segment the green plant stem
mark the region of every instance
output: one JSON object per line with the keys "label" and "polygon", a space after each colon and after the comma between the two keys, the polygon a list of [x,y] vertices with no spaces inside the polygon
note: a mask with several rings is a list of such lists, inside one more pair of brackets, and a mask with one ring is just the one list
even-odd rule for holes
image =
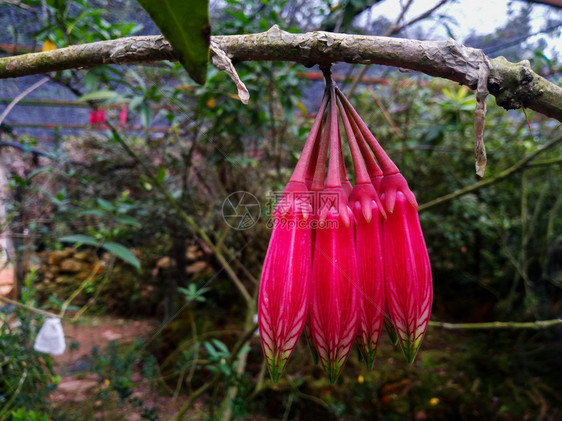
{"label": "green plant stem", "polygon": [[139,163],[145,175],[154,185],[172,207],[178,212],[180,216],[200,237],[210,248],[219,262],[233,282],[248,305],[252,306],[253,299],[246,288],[229,263],[223,253],[212,241],[204,230],[197,224],[195,220],[184,211],[178,203],[162,185],[152,173],[150,169],[130,147],[120,135],[114,127],[108,124],[115,139],[135,161]]}
{"label": "green plant stem", "polygon": [[558,194],[558,195],[549,213],[546,231],[545,243],[547,246],[543,255],[541,266],[543,274],[543,276],[547,273],[548,261],[555,246],[555,244],[553,240],[557,233],[555,229],[558,214],[562,205],[562,192]]}
{"label": "green plant stem", "polygon": [[93,279],[97,273],[99,266],[99,262],[96,262],[90,274],[81,284],[70,296],[63,304],[61,307],[60,317],[63,317],[68,307],[72,302],[84,289]]}
{"label": "green plant stem", "polygon": [[[180,409],[172,419],[172,421],[181,421],[186,413],[191,407],[195,403],[196,399],[220,381],[223,376],[223,372],[217,372],[210,381],[204,384],[195,391],[191,393],[188,400]],[[226,363],[228,365],[232,364],[236,356],[249,339],[253,336],[257,329],[258,325],[253,325],[244,335],[242,338],[233,349],[231,354]]]}
{"label": "green plant stem", "polygon": [[502,180],[523,169],[529,165],[530,161],[543,152],[551,148],[562,141],[562,136],[559,136],[534,152],[530,154],[512,166],[501,172],[497,175],[493,177],[485,179],[474,184],[460,189],[446,195],[442,196],[420,205],[418,211],[420,212],[428,209],[432,207],[452,200]]}
{"label": "green plant stem", "polygon": [[212,380],[204,384],[195,391],[191,393],[187,402],[182,406],[178,412],[171,421],[181,421],[186,413],[191,407],[195,402],[196,399],[204,393],[211,387],[215,384],[216,380],[217,382],[220,377],[218,373]]}
{"label": "green plant stem", "polygon": [[[237,376],[241,376],[244,372],[246,368],[249,351],[240,352],[245,345],[249,345],[249,342],[255,331],[255,325],[253,321],[254,312],[254,308],[249,308],[246,315],[245,326],[244,326],[248,333],[241,339],[230,356],[233,357],[232,362],[237,361],[234,370]],[[223,410],[221,416],[221,421],[230,421],[232,417],[233,402],[238,393],[238,385],[236,383],[227,389],[225,397],[222,404]]]}
{"label": "green plant stem", "polygon": [[550,320],[542,320],[531,322],[503,322],[497,321],[493,322],[471,323],[454,323],[430,321],[428,326],[453,330],[462,329],[472,330],[481,329],[542,329],[562,324],[562,319],[552,319]]}
{"label": "green plant stem", "polygon": [[199,349],[200,343],[198,337],[197,326],[194,319],[192,312],[189,312],[189,319],[192,331],[193,349],[193,361],[186,377],[186,369],[182,368],[180,375],[177,382],[173,397],[175,403],[177,399],[181,390],[181,387],[184,382],[188,385],[188,393],[191,394],[192,392],[191,382],[195,372],[197,365],[202,364],[199,358]]}
{"label": "green plant stem", "polygon": [[265,382],[265,378],[267,373],[267,367],[265,359],[264,359],[261,366],[254,389],[250,395],[248,399],[252,400],[263,390]]}
{"label": "green plant stem", "polygon": [[104,271],[104,277],[99,283],[97,287],[95,295],[83,306],[77,312],[71,320],[72,324],[73,323],[77,322],[81,316],[82,316],[92,303],[94,303],[102,292],[102,290],[110,279],[111,273],[112,272],[115,260],[115,256],[112,256],[111,260],[111,264],[109,266],[109,271],[106,266],[106,268]]}
{"label": "green plant stem", "polygon": [[547,166],[562,163],[562,158],[554,158],[550,159],[547,159],[539,161],[535,161],[535,162],[529,164],[528,167]]}
{"label": "green plant stem", "polygon": [[4,404],[0,413],[0,421],[7,419],[9,419],[5,417],[10,414],[8,412],[14,401],[19,394],[22,388],[26,378],[27,378],[28,372],[26,369],[23,374],[18,383],[17,389],[14,392],[10,398],[9,401]]}

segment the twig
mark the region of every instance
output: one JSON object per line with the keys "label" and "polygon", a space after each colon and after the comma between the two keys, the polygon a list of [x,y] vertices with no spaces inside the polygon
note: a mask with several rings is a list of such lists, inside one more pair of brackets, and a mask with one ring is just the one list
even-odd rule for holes
{"label": "twig", "polygon": [[369,86],[368,89],[369,92],[375,101],[377,105],[383,114],[384,117],[391,127],[395,134],[396,134],[398,138],[403,139],[404,135],[392,120],[386,108],[375,93],[371,86]]}
{"label": "twig", "polygon": [[26,4],[21,1],[17,0],[4,0],[4,1],[13,5],[24,10],[28,11],[32,11],[34,10],[33,7]]}
{"label": "twig", "polygon": [[9,416],[9,410],[16,398],[19,394],[24,384],[28,374],[28,370],[26,369],[25,369],[23,374],[19,380],[18,385],[16,389],[12,394],[9,400],[3,404],[2,408],[0,408],[0,420],[3,420],[7,418],[5,418],[5,414]]}
{"label": "twig", "polygon": [[409,21],[400,26],[395,29],[395,33],[396,33],[413,24],[428,17],[434,12],[446,3],[449,1],[447,0],[441,0],[440,2],[436,4],[433,8],[429,9],[425,12],[421,14]]}
{"label": "twig", "polygon": [[429,201],[419,206],[419,212],[426,210],[431,207],[447,202],[472,192],[506,178],[514,173],[523,169],[537,156],[541,153],[549,149],[562,141],[562,136],[559,137],[552,140],[541,148],[527,156],[509,168],[501,172],[494,177],[488,178],[466,187],[460,189],[456,191]]}
{"label": "twig", "polygon": [[[93,297],[90,298],[87,303],[82,306],[77,312],[71,320],[72,323],[77,322],[80,318],[87,310],[92,303],[94,303],[101,293],[106,283],[110,280],[115,262],[116,257],[113,255],[110,260],[110,262],[104,270],[104,275],[102,280],[97,285],[96,292]],[[99,267],[98,263],[95,264]]]}
{"label": "twig", "polygon": [[[436,10],[446,3],[449,0],[441,0],[437,5],[418,16],[410,21],[398,26],[404,17],[404,16],[411,5],[413,1],[409,0],[407,4],[403,7],[401,12],[394,24],[391,25],[385,32],[382,36],[389,37],[398,33],[405,28],[415,23],[428,17]],[[369,66],[363,66],[358,73],[354,79],[352,84],[347,93],[348,96],[351,96],[355,90],[358,84],[364,77]]]}
{"label": "twig", "polygon": [[429,322],[429,326],[452,330],[465,329],[469,330],[474,329],[474,330],[479,329],[542,329],[562,324],[562,319],[553,319],[549,320],[543,320],[531,322],[501,322],[497,321],[493,322],[471,323],[454,323],[431,321]]}
{"label": "twig", "polygon": [[48,317],[55,318],[63,318],[63,316],[61,315],[57,315],[53,313],[30,306],[10,299],[9,298],[0,296],[0,301],[4,302],[8,304],[13,305],[38,314]]}
{"label": "twig", "polygon": [[[238,376],[242,376],[246,367],[249,350],[241,352],[244,346],[248,345],[258,326],[253,322],[254,310],[249,308],[246,315],[245,328],[248,328],[246,335],[236,344],[227,361],[228,364],[234,367],[234,372]],[[222,421],[230,421],[232,417],[232,410],[233,402],[238,393],[239,386],[236,383],[227,388],[222,404],[223,410],[220,419]]]}
{"label": "twig", "polygon": [[87,286],[94,278],[96,276],[100,266],[99,262],[96,262],[89,275],[88,276],[75,291],[71,294],[67,300],[65,300],[61,307],[60,317],[64,317],[65,312],[68,307],[72,302]]}
{"label": "twig", "polygon": [[[413,2],[413,0],[408,0],[407,4],[403,6],[401,12],[397,18],[394,24],[391,24],[384,32],[383,36],[389,37],[399,32],[397,26],[401,21]],[[352,96],[359,83],[364,77],[368,69],[368,66],[363,66],[354,78],[352,82],[350,87],[347,92],[347,96]]]}
{"label": "twig", "polygon": [[186,413],[191,407],[195,402],[196,399],[204,393],[211,387],[215,384],[216,381],[221,377],[220,373],[217,373],[212,380],[204,384],[195,391],[191,393],[188,400],[180,409],[176,414],[172,420],[173,421],[181,421]]}
{"label": "twig", "polygon": [[528,167],[548,166],[562,163],[562,158],[553,158],[551,159],[547,159],[539,161],[534,162],[529,164]]}
{"label": "twig", "polygon": [[45,83],[51,79],[49,77],[45,77],[40,80],[31,86],[26,89],[14,98],[11,102],[6,108],[0,116],[0,125],[2,124],[5,118],[17,103],[30,93],[41,86]]}
{"label": "twig", "polygon": [[22,152],[28,152],[33,154],[39,156],[45,157],[52,160],[57,160],[57,158],[49,153],[42,150],[36,149],[20,143],[8,141],[2,141],[0,144],[0,148],[5,147],[11,147],[17,149]]}

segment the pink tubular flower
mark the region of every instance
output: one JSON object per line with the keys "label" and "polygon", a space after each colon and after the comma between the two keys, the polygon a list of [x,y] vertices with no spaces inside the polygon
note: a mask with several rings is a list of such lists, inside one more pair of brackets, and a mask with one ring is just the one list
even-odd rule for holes
{"label": "pink tubular flower", "polygon": [[359,201],[355,201],[352,205],[355,218],[357,222],[355,238],[360,292],[361,307],[357,338],[358,345],[368,368],[373,369],[376,350],[383,324],[385,310],[384,265],[382,249],[383,219],[376,202],[371,201],[371,220],[367,221]]}
{"label": "pink tubular flower", "polygon": [[[325,187],[320,194],[321,202],[317,211],[319,224],[315,236],[312,273],[312,287],[310,309],[310,330],[318,355],[331,383],[335,383],[352,347],[356,334],[359,315],[359,300],[357,259],[355,250],[353,214],[347,203],[347,196],[342,185],[342,180],[347,178],[342,170],[341,163],[341,150],[335,92],[334,87],[330,86],[329,137],[330,144],[328,174]],[[321,164],[317,169],[317,175],[322,176],[325,168]]]}
{"label": "pink tubular flower", "polygon": [[[373,368],[376,349],[383,325],[385,304],[384,285],[384,266],[382,250],[382,223],[386,216],[371,180],[370,174],[375,173],[378,168],[372,157],[365,149],[364,139],[360,135],[353,127],[340,100],[338,100],[338,106],[347,136],[356,174],[356,184],[351,193],[349,199],[356,222],[355,239],[359,281],[360,301],[360,314],[357,338],[359,348],[369,369]],[[372,162],[367,161],[370,157]]]}
{"label": "pink tubular flower", "polygon": [[[403,176],[347,99],[334,85],[328,66],[322,68],[328,83],[322,103],[295,169],[273,214],[274,226],[263,268],[258,299],[258,320],[262,346],[273,382],[278,380],[304,329],[316,363],[320,361],[331,383],[336,382],[356,340],[368,367],[372,369],[382,328],[385,324],[395,345],[399,343],[408,361],[413,362],[429,323],[432,300],[432,277],[428,254],[418,216],[416,199]],[[344,127],[355,173],[353,184],[349,181],[343,150],[342,133],[339,128],[340,116]]]}
{"label": "pink tubular flower", "polygon": [[[388,311],[400,344],[408,361],[413,362],[428,325],[432,301],[432,279],[428,253],[420,226],[416,198],[409,188],[407,182],[346,98],[339,92],[339,97],[350,118],[355,133],[365,141],[373,152],[383,173],[383,177],[374,165],[369,165],[371,180],[376,188],[387,215],[387,220],[383,225],[383,247],[386,299]],[[370,154],[363,146],[362,154],[369,164]],[[393,330],[389,322],[385,321],[390,328],[389,333],[393,336]]]}
{"label": "pink tubular flower", "polygon": [[262,272],[258,303],[258,322],[262,346],[273,382],[277,382],[290,356],[296,345],[306,320],[309,296],[311,265],[311,229],[307,217],[312,211],[307,203],[300,200],[298,196],[300,192],[307,192],[306,186],[302,183],[289,182],[281,200],[290,204],[281,211],[281,206],[274,213],[274,226]]}
{"label": "pink tubular flower", "polygon": [[[356,286],[358,278],[354,240],[353,225],[346,226],[332,207],[324,220],[325,227],[317,229],[312,274],[312,286],[310,310],[310,330],[318,355],[331,383],[335,383],[344,364],[349,354],[356,335],[359,313],[359,292]],[[349,213],[348,217],[351,221],[353,216],[348,208]]]}
{"label": "pink tubular flower", "polygon": [[308,188],[306,184],[318,144],[324,110],[327,103],[326,95],[316,118],[296,168],[273,214],[274,226],[262,272],[258,301],[258,323],[262,346],[273,382],[277,382],[286,364],[296,345],[307,319],[312,262],[312,232],[310,224],[310,217],[313,212]]}
{"label": "pink tubular flower", "polygon": [[[385,286],[388,310],[396,331],[400,344],[408,362],[413,362],[427,328],[431,311],[432,299],[432,277],[428,254],[420,224],[417,211],[402,191],[398,190],[395,194],[395,202],[393,212],[389,214],[386,222],[383,226],[384,238]],[[381,198],[384,204],[386,199],[384,189]]]}

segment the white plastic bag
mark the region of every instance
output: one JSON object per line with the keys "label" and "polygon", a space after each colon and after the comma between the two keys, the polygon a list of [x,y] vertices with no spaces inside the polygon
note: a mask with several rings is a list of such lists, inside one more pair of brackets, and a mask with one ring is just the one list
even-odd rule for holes
{"label": "white plastic bag", "polygon": [[47,318],[41,328],[35,340],[34,349],[39,352],[50,354],[56,356],[63,354],[65,350],[65,338],[60,318]]}

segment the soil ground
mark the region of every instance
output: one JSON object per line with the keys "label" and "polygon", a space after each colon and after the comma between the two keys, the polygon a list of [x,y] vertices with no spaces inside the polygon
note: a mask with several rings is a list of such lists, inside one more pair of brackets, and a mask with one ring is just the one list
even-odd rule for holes
{"label": "soil ground", "polygon": [[[141,410],[129,404],[121,405],[115,392],[108,395],[102,392],[108,385],[108,380],[101,378],[88,370],[91,365],[91,351],[95,346],[102,352],[112,340],[124,345],[140,338],[150,338],[157,328],[157,322],[153,320],[132,320],[108,317],[83,318],[77,323],[63,323],[68,347],[63,355],[55,357],[55,371],[61,378],[57,388],[51,395],[52,402],[66,414],[75,415],[80,420],[136,421],[142,419]],[[134,391],[132,397],[140,400],[145,408],[157,407],[160,421],[170,419],[181,405],[181,399],[176,402],[170,397],[160,395],[143,380],[139,372],[134,372],[132,378]]]}

